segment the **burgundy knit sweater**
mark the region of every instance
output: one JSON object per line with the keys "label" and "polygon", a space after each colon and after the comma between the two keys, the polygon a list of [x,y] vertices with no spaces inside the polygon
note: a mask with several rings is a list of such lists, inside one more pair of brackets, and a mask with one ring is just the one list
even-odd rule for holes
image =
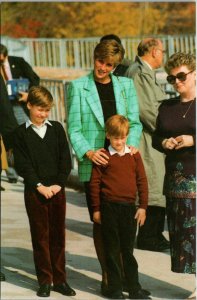
{"label": "burgundy knit sweater", "polygon": [[106,153],[109,157],[109,161],[107,166],[98,166],[94,164],[93,167],[92,174],[90,182],[90,189],[92,205],[94,211],[100,211],[100,203],[102,200],[121,203],[135,203],[137,191],[139,196],[139,207],[146,209],[148,202],[148,185],[146,176],[142,160],[139,152],[134,155],[127,153],[121,157],[117,154],[111,155],[107,150]]}

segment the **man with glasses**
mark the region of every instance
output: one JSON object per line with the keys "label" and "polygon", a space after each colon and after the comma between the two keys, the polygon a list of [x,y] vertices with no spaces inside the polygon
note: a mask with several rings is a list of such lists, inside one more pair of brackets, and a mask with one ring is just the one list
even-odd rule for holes
{"label": "man with glasses", "polygon": [[137,54],[135,62],[127,69],[125,76],[132,78],[137,92],[140,111],[140,120],[143,126],[143,130],[139,149],[143,159],[148,180],[149,190],[149,199],[145,224],[139,228],[137,243],[138,248],[143,250],[158,251],[162,252],[169,249],[169,242],[163,235],[165,219],[165,198],[162,192],[163,190],[164,170],[164,155],[152,148],[152,135],[155,129],[159,106],[166,96],[156,78],[156,70],[162,66],[163,58],[165,51],[161,40],[153,38],[146,38],[139,43],[137,50]]}

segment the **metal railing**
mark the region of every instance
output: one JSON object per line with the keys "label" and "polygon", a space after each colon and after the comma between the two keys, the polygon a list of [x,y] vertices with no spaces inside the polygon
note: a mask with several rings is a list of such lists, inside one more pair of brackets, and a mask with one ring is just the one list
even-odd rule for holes
{"label": "metal railing", "polygon": [[[99,41],[101,37],[97,37],[93,38],[65,39],[34,38],[36,39],[24,38],[20,39],[27,47],[30,54],[31,64],[32,66],[45,67],[57,67],[62,68],[83,69],[88,70],[93,67],[93,51],[96,45]],[[190,34],[186,35],[176,35],[158,36],[162,41],[166,50],[166,59],[172,54],[179,51],[186,52],[195,53],[196,49],[196,38],[195,34]],[[133,61],[134,61],[136,54],[137,47],[142,37],[136,37],[134,38],[122,38],[122,43],[125,50],[125,57]]]}

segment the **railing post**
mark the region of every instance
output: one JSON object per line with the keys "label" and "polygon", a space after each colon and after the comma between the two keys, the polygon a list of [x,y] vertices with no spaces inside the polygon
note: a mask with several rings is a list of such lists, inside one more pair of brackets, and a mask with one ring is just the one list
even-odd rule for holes
{"label": "railing post", "polygon": [[65,68],[67,67],[67,62],[66,47],[66,40],[64,39],[60,39],[59,41],[59,45],[60,61],[60,67]]}
{"label": "railing post", "polygon": [[174,42],[174,38],[172,36],[168,35],[167,39],[168,37],[168,55],[171,56],[175,51]]}
{"label": "railing post", "polygon": [[79,69],[80,69],[80,55],[79,46],[79,42],[78,40],[74,40],[74,68]]}

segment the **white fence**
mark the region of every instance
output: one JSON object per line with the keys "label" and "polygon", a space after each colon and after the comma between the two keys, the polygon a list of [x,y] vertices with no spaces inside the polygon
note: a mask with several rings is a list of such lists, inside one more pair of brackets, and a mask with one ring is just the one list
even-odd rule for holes
{"label": "white fence", "polygon": [[[101,37],[97,37],[93,38],[67,39],[57,39],[39,38],[33,39],[27,38],[19,39],[19,41],[23,43],[27,50],[30,61],[28,60],[32,66],[41,67],[54,67],[78,69],[83,69],[88,70],[92,68],[93,64],[93,51],[96,45],[99,41]],[[189,35],[180,35],[172,36],[168,35],[164,36],[156,36],[163,41],[166,51],[166,59],[172,54],[179,51],[195,53],[196,49],[196,37],[194,33]],[[122,38],[122,43],[125,49],[125,57],[133,61],[136,55],[136,50],[139,43],[142,37],[136,37],[134,38]],[[5,45],[7,37],[3,37]]]}

